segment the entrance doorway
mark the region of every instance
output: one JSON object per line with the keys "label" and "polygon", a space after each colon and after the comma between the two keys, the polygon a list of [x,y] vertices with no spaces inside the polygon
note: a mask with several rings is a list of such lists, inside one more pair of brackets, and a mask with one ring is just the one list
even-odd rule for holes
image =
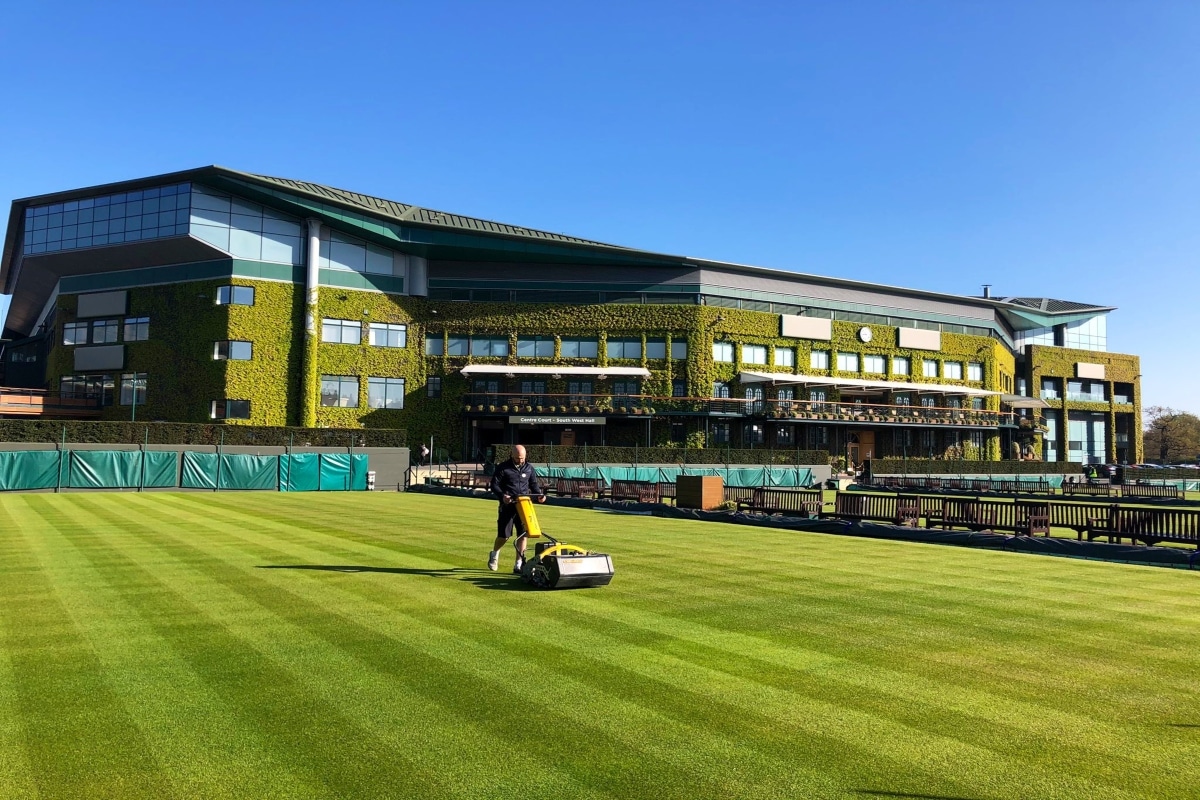
{"label": "entrance doorway", "polygon": [[847,454],[848,462],[852,465],[860,464],[865,459],[873,458],[875,454],[875,431],[858,431],[849,433],[847,448]]}

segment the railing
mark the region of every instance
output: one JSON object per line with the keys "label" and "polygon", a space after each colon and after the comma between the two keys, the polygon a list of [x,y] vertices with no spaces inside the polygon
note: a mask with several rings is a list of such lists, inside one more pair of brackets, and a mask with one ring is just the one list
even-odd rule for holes
{"label": "railing", "polygon": [[948,425],[982,427],[995,427],[1005,423],[1017,424],[1014,413],[979,409],[798,400],[724,398],[690,398],[641,395],[590,394],[586,395],[499,393],[471,393],[463,396],[463,409],[469,413],[544,415],[566,414],[653,415],[681,414],[756,417],[824,422],[879,423],[921,425]]}
{"label": "railing", "polygon": [[99,416],[101,408],[101,401],[98,395],[63,394],[36,389],[0,387],[0,415],[41,416],[49,415],[86,417]]}

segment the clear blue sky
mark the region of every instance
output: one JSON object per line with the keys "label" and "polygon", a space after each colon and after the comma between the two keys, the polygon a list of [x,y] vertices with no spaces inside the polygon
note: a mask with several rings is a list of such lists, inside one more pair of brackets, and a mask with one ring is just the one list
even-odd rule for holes
{"label": "clear blue sky", "polygon": [[1196,322],[1200,307],[1200,2],[904,2],[598,3],[9,3],[0,32],[0,66],[6,85],[0,140],[0,200],[210,164],[325,183],[401,201],[642,248],[967,295],[990,282],[996,294],[1039,295],[1119,306],[1109,319],[1109,348],[1142,356],[1144,402],[1200,412]]}

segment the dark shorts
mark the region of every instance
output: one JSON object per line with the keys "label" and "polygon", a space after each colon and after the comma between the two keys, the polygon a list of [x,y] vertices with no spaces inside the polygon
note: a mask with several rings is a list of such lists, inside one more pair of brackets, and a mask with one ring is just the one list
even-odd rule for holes
{"label": "dark shorts", "polygon": [[499,506],[497,524],[497,538],[508,539],[513,535],[514,529],[522,535],[526,532],[517,512],[517,503],[500,503]]}

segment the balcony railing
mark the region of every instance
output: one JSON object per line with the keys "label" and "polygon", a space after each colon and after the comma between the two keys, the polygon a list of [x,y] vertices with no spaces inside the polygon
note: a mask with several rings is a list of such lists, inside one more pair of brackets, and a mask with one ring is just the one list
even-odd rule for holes
{"label": "balcony railing", "polygon": [[518,414],[698,415],[753,417],[772,419],[792,419],[816,422],[870,424],[949,425],[980,427],[996,427],[1002,424],[1017,424],[1014,413],[977,409],[796,400],[721,398],[693,398],[602,394],[570,395],[503,393],[472,393],[463,396],[463,408],[467,413]]}
{"label": "balcony railing", "polygon": [[0,387],[0,416],[14,416],[95,417],[100,415],[101,403],[98,396],[89,396],[53,393],[37,389]]}

